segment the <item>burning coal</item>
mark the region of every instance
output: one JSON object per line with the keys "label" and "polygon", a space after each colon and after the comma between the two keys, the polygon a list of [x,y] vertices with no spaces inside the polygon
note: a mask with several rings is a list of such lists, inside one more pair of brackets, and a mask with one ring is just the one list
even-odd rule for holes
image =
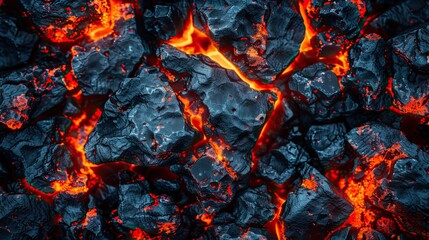
{"label": "burning coal", "polygon": [[246,0],[242,1],[186,0],[171,1],[103,0],[74,1],[58,0],[0,0],[0,163],[0,239],[344,239],[429,239],[429,2],[424,0],[300,0],[286,1]]}

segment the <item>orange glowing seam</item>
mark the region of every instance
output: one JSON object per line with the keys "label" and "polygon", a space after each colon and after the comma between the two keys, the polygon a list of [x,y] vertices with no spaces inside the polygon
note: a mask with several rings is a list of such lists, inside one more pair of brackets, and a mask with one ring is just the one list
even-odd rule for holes
{"label": "orange glowing seam", "polygon": [[286,198],[284,198],[280,196],[276,193],[274,193],[275,199],[274,197],[274,202],[277,208],[275,212],[275,214],[272,220],[265,224],[264,227],[271,231],[271,232],[275,233],[278,240],[286,240],[285,233],[286,227],[283,221],[280,219],[283,205],[286,201]]}

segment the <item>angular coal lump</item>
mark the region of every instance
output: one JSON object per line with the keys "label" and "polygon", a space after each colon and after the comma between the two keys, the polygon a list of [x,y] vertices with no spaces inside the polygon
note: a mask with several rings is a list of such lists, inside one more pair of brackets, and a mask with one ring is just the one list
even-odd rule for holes
{"label": "angular coal lump", "polygon": [[266,186],[261,186],[254,189],[250,188],[248,189],[237,197],[236,204],[233,213],[236,218],[236,223],[242,227],[247,226],[258,226],[262,227],[263,225],[274,217],[276,206],[272,203],[271,196],[268,194]]}
{"label": "angular coal lump", "polygon": [[53,217],[52,210],[48,203],[47,203],[33,195],[19,194],[0,194],[0,238],[5,239],[46,239],[53,226],[52,216]]}
{"label": "angular coal lump", "polygon": [[107,36],[95,42],[85,44],[81,46],[74,46],[72,49],[73,56],[72,67],[84,95],[101,94],[110,94],[116,91],[123,80],[129,76],[138,65],[142,56],[149,53],[149,49],[145,41],[141,39],[137,33],[135,20],[131,18],[126,20],[122,19],[116,21],[115,30],[115,34]]}
{"label": "angular coal lump", "polygon": [[317,63],[305,68],[300,72],[293,74],[288,84],[293,98],[301,108],[307,111],[313,115],[315,119],[320,121],[325,120],[329,120],[341,116],[351,114],[359,106],[350,95],[346,95],[344,100],[341,96],[342,91],[336,75],[335,73],[328,69],[326,65],[322,63]]}
{"label": "angular coal lump", "polygon": [[[264,81],[272,81],[274,77],[283,71],[292,61],[297,54],[302,40],[304,36],[304,27],[302,19],[298,13],[293,10],[288,3],[280,4],[270,1],[262,0],[254,1],[248,0],[231,3],[230,1],[219,1],[212,0],[208,1],[198,1],[195,3],[196,7],[195,22],[201,21],[203,26],[208,26],[207,30],[209,35],[219,46],[222,52],[231,60],[251,79],[261,79]],[[206,31],[202,27],[201,30]]]}
{"label": "angular coal lump", "polygon": [[76,194],[72,194],[67,192],[63,192],[54,197],[54,208],[55,212],[61,216],[61,222],[69,228],[75,223],[81,222],[85,217],[86,213],[88,210],[85,197],[83,193]]}
{"label": "angular coal lump", "polygon": [[320,172],[308,165],[300,172],[303,178],[301,186],[289,194],[287,200],[283,206],[283,210],[281,214],[281,219],[283,219],[287,227],[286,228],[285,234],[288,239],[321,239],[326,236],[329,232],[340,226],[348,217],[353,210],[353,206],[346,200],[344,195],[323,176]]}
{"label": "angular coal lump", "polygon": [[16,130],[24,126],[30,121],[38,117],[49,110],[55,107],[65,99],[65,94],[67,90],[64,79],[68,71],[66,65],[51,64],[48,60],[40,65],[29,66],[16,71],[12,71],[5,75],[5,77],[0,77],[0,109],[2,110],[0,114],[0,122],[7,126],[9,129]]}
{"label": "angular coal lump", "polygon": [[167,195],[158,195],[150,193],[149,190],[144,183],[135,183],[131,184],[120,185],[119,190],[119,205],[118,209],[119,217],[123,222],[123,226],[132,229],[139,228],[147,233],[153,235],[162,236],[175,235],[180,228],[181,222],[181,218],[178,207],[175,204],[172,198]]}
{"label": "angular coal lump", "polygon": [[0,12],[0,42],[3,44],[0,44],[0,50],[1,54],[0,59],[0,70],[8,68],[14,67],[21,64],[27,63],[33,51],[35,44],[38,39],[37,35],[33,33],[28,32],[21,29],[17,25],[17,20],[5,14]]}
{"label": "angular coal lump", "polygon": [[299,172],[299,167],[305,163],[310,161],[310,157],[307,152],[298,145],[290,141],[289,143],[277,149],[272,150],[269,154],[261,157],[258,162],[258,171],[261,176],[270,180],[280,185],[284,184]]}
{"label": "angular coal lump", "polygon": [[161,1],[151,2],[146,3],[146,8],[144,12],[144,23],[145,29],[155,37],[162,40],[167,40],[174,36],[178,35],[182,32],[186,22],[190,8],[190,2],[185,0],[176,1],[166,0]]}
{"label": "angular coal lump", "polygon": [[236,224],[232,223],[225,225],[213,226],[208,229],[207,237],[202,239],[255,239],[264,240],[273,239],[273,237],[268,233],[266,229],[262,228],[250,227],[241,227]]}
{"label": "angular coal lump", "polygon": [[169,164],[173,160],[177,160],[180,153],[191,146],[195,133],[186,125],[178,102],[171,88],[165,83],[166,77],[156,69],[143,66],[138,77],[125,79],[116,93],[106,102],[103,113],[96,127],[89,137],[85,149],[89,161],[97,164],[124,160],[137,165],[148,166],[157,166]]}
{"label": "angular coal lump", "polygon": [[[408,141],[404,134],[398,130],[392,129],[387,126],[375,123],[371,123],[351,130],[348,134],[348,140],[355,150],[363,157],[369,158],[370,162],[372,157],[381,155],[384,161],[379,164],[378,168],[381,168],[381,173],[386,172],[392,172],[389,175],[377,174],[377,167],[374,170],[375,176],[380,176],[377,184],[375,190],[370,197],[371,203],[379,208],[391,213],[402,230],[409,233],[427,237],[429,232],[429,226],[427,222],[429,211],[427,204],[428,198],[426,192],[429,179],[427,172],[429,168],[429,154],[416,145]],[[385,167],[388,163],[391,167],[383,171],[381,167]]]}
{"label": "angular coal lump", "polygon": [[197,196],[199,202],[208,213],[218,212],[227,206],[233,199],[237,190],[236,191],[237,184],[222,163],[211,157],[207,156],[202,156],[193,163],[191,163],[185,166],[185,171],[180,169],[188,191]]}
{"label": "angular coal lump", "polygon": [[24,176],[28,183],[39,190],[46,192],[52,192],[51,184],[56,181],[63,181],[67,179],[67,174],[66,170],[73,164],[70,157],[70,152],[60,141],[58,133],[58,125],[66,124],[68,122],[62,118],[52,119],[53,118],[39,121],[34,125],[20,131],[16,131],[0,137],[0,153],[6,156],[6,160],[16,163],[16,165],[22,165],[24,169]]}
{"label": "angular coal lump", "polygon": [[358,40],[358,42],[351,47],[349,55],[350,70],[343,79],[342,82],[345,87],[355,89],[359,93],[360,107],[366,110],[377,111],[387,108],[389,104],[389,96],[386,92],[386,87],[388,83],[387,79],[387,75],[385,70],[386,66],[385,52],[385,41],[376,34],[369,34]]}
{"label": "angular coal lump", "polygon": [[315,151],[321,162],[324,167],[327,167],[335,163],[342,158],[345,150],[345,139],[346,129],[344,124],[339,123],[337,124],[315,125],[310,127],[307,133],[306,138],[310,145]]}
{"label": "angular coal lump", "polygon": [[53,42],[72,42],[82,37],[85,29],[92,21],[97,19],[100,17],[95,8],[96,0],[82,1],[75,1],[71,2],[67,0],[46,1],[42,0],[20,0],[21,3],[35,26],[39,28],[40,32]]}
{"label": "angular coal lump", "polygon": [[386,1],[390,3],[388,4],[394,5],[379,15],[373,20],[368,25],[376,32],[384,36],[388,37],[392,37],[427,23],[429,22],[429,3],[425,0],[407,0],[405,1]]}
{"label": "angular coal lump", "polygon": [[160,50],[163,66],[168,69],[181,75],[185,75],[188,81],[187,86],[187,91],[196,93],[207,107],[210,115],[209,122],[234,150],[245,152],[249,151],[254,145],[265,122],[268,111],[272,108],[272,104],[268,100],[270,95],[253,90],[245,83],[240,80],[233,72],[227,71],[208,59],[203,57],[200,59],[194,56],[189,56],[171,47],[164,45]]}
{"label": "angular coal lump", "polygon": [[397,36],[389,41],[389,46],[391,47],[393,67],[394,73],[392,82],[393,106],[403,113],[413,115],[423,116],[429,113],[429,64],[427,60],[427,55],[429,52],[429,26]]}
{"label": "angular coal lump", "polygon": [[310,6],[314,8],[311,10],[318,13],[311,12],[310,15],[318,15],[311,18],[311,22],[312,26],[320,32],[325,31],[329,32],[334,31],[346,36],[348,39],[354,38],[359,34],[360,28],[359,21],[360,23],[361,18],[358,6],[350,1],[342,0],[336,2],[324,1],[312,1]]}

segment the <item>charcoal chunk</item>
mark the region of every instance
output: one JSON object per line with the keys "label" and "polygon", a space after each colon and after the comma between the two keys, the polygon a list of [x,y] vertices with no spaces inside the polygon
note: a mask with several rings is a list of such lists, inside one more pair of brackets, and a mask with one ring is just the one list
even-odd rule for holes
{"label": "charcoal chunk", "polygon": [[181,222],[181,219],[179,215],[179,210],[173,201],[172,198],[167,195],[157,195],[149,193],[144,187],[136,183],[137,184],[131,184],[121,185],[119,188],[119,205],[118,209],[119,217],[123,222],[123,226],[132,229],[139,228],[149,234],[154,234],[160,236],[174,235],[180,226]]}
{"label": "charcoal chunk", "polygon": [[302,185],[297,189],[290,193],[283,207],[283,211],[281,217],[287,226],[285,234],[287,238],[298,239],[322,239],[331,231],[342,224],[353,210],[353,206],[345,199],[344,195],[331,184],[322,174],[312,167],[307,166],[301,172],[303,179]]}
{"label": "charcoal chunk", "polygon": [[355,102],[349,95],[345,96],[345,99],[341,99],[341,88],[335,73],[327,69],[326,65],[322,63],[318,63],[305,68],[301,71],[292,75],[292,77],[288,84],[293,98],[298,104],[302,108],[314,115],[316,120],[327,120],[352,113],[358,106]]}
{"label": "charcoal chunk", "polygon": [[336,1],[335,3],[326,1],[322,4],[317,4],[313,7],[317,7],[318,13],[317,17],[311,18],[312,25],[319,31],[326,31],[324,30],[334,31],[338,32],[346,36],[351,39],[355,37],[359,34],[360,28],[359,24],[361,17],[359,11],[358,6],[350,1],[340,0],[342,1]]}
{"label": "charcoal chunk", "polygon": [[0,46],[0,70],[13,67],[28,62],[29,59],[38,38],[36,34],[27,32],[20,29],[19,28],[16,23],[16,19],[10,17],[3,13],[0,13],[0,42],[2,43]]}
{"label": "charcoal chunk", "polygon": [[66,181],[68,175],[66,171],[72,164],[69,150],[56,139],[56,124],[60,124],[63,119],[47,119],[38,122],[34,125],[20,131],[13,132],[0,138],[0,152],[9,157],[11,161],[22,164],[24,168],[24,176],[30,185],[44,192],[52,192],[51,184],[56,181]]}
{"label": "charcoal chunk", "polygon": [[19,129],[26,123],[29,118],[30,113],[33,102],[30,96],[28,87],[23,84],[8,84],[5,79],[0,79],[0,122],[6,126],[10,129],[15,130]]}
{"label": "charcoal chunk", "polygon": [[425,0],[408,0],[404,1],[387,1],[391,4],[394,5],[384,12],[382,13],[369,23],[369,25],[374,31],[383,35],[387,37],[391,37],[406,31],[420,25],[425,24],[429,22],[429,3]]}
{"label": "charcoal chunk", "polygon": [[16,194],[0,194],[0,238],[5,239],[45,239],[48,237],[49,233],[53,226],[52,216],[53,217],[52,210],[48,203],[38,199],[34,195]]}
{"label": "charcoal chunk", "polygon": [[407,140],[406,136],[400,131],[396,129],[393,129],[383,124],[375,123],[371,123],[352,129],[347,135],[347,140],[350,144],[356,151],[359,155],[370,158],[375,157],[373,156],[384,154],[390,148],[396,145],[399,150],[411,157],[415,158],[423,154],[423,151],[414,144]]}
{"label": "charcoal chunk", "polygon": [[84,95],[99,94],[109,94],[116,91],[121,83],[125,78],[130,77],[131,73],[138,64],[143,55],[148,53],[148,46],[139,36],[136,31],[135,19],[131,18],[126,20],[118,21],[115,27],[115,33],[119,36],[110,35],[92,43],[88,43],[82,46],[74,46],[72,49],[73,56],[72,67]]}
{"label": "charcoal chunk", "polygon": [[196,57],[187,55],[169,46],[164,46],[160,50],[163,66],[177,73],[188,75],[189,80],[187,90],[190,92],[196,93],[207,107],[210,115],[209,122],[234,150],[245,152],[249,151],[254,145],[265,122],[268,111],[273,107],[269,100],[269,94],[256,91],[250,88],[247,84],[242,82],[233,72],[225,70],[214,63],[207,59],[200,60]]}
{"label": "charcoal chunk", "polygon": [[345,138],[346,130],[344,124],[338,124],[314,125],[309,128],[306,137],[311,146],[315,151],[319,158],[323,166],[327,167],[333,162],[337,159],[341,159],[344,153],[345,149]]}
{"label": "charcoal chunk", "polygon": [[391,48],[394,74],[392,81],[393,106],[399,110],[402,114],[423,116],[429,113],[429,80],[429,64],[427,60],[427,54],[429,53],[428,42],[427,38],[429,38],[429,25],[424,28],[413,31],[393,38],[389,43]]}
{"label": "charcoal chunk", "polygon": [[85,197],[83,193],[75,194],[71,194],[67,192],[60,192],[54,199],[54,206],[55,212],[61,216],[61,221],[69,227],[72,226],[72,223],[77,223],[82,221],[85,217],[86,213],[88,210],[87,205],[85,201]]}
{"label": "charcoal chunk", "polygon": [[185,167],[186,168],[188,176],[184,176],[184,178],[188,191],[198,196],[200,203],[209,213],[218,212],[225,207],[229,203],[232,201],[236,191],[233,177],[231,174],[220,161],[216,161],[213,157],[204,156],[198,159],[197,159],[195,163]]}
{"label": "charcoal chunk", "polygon": [[236,204],[233,212],[236,218],[236,223],[242,227],[247,226],[258,226],[262,227],[263,225],[274,217],[276,206],[272,202],[271,196],[268,194],[266,186],[262,186],[257,188],[250,188],[237,197]]}
{"label": "charcoal chunk", "polygon": [[350,49],[349,56],[350,70],[342,81],[344,86],[356,89],[358,93],[359,91],[360,105],[364,110],[378,111],[387,108],[389,103],[388,95],[386,94],[387,76],[385,72],[386,62],[384,55],[384,51],[385,45],[384,40],[375,34],[370,34],[362,38]]}
{"label": "charcoal chunk", "polygon": [[145,10],[144,15],[144,24],[147,31],[152,34],[156,37],[162,40],[167,40],[174,36],[178,35],[182,32],[186,22],[188,14],[190,10],[189,2],[184,0],[178,1],[159,1],[152,5],[153,3]]}
{"label": "charcoal chunk", "polygon": [[88,159],[96,164],[123,160],[137,165],[148,166],[155,166],[166,165],[177,159],[182,151],[191,146],[194,134],[185,123],[177,100],[171,88],[159,79],[166,78],[155,68],[142,68],[139,76],[135,78],[128,78],[121,85],[120,89],[106,102],[104,111],[96,127],[89,137],[85,149]]}
{"label": "charcoal chunk", "polygon": [[[377,206],[403,218],[410,219],[405,222],[415,222],[413,228],[417,229],[416,233],[420,234],[429,233],[429,226],[428,222],[429,216],[429,208],[427,203],[429,200],[427,193],[427,187],[429,183],[429,177],[427,172],[429,168],[429,155],[426,155],[426,158],[415,159],[411,158],[406,158],[397,160],[394,166],[391,179],[385,179],[383,184],[380,185],[371,197]],[[407,228],[409,228],[400,222],[398,223]]]}
{"label": "charcoal chunk", "polygon": [[266,155],[261,157],[258,162],[258,170],[260,175],[280,185],[285,183],[298,173],[300,165],[306,162],[309,162],[310,158],[306,151],[298,145],[290,141],[289,143],[277,149],[273,150]]}
{"label": "charcoal chunk", "polygon": [[49,1],[39,0],[20,0],[28,15],[32,20],[34,25],[40,29],[41,33],[45,35],[49,39],[54,42],[72,42],[82,37],[85,29],[93,20],[100,18],[100,14],[95,10],[95,0],[85,1],[75,1],[71,2],[66,0]]}
{"label": "charcoal chunk", "polygon": [[[196,20],[202,20],[202,25],[207,25],[208,35],[212,37],[222,51],[231,60],[251,79],[261,79],[264,81],[272,81],[275,76],[283,71],[292,61],[298,53],[300,45],[304,36],[304,27],[302,19],[297,12],[291,9],[289,4],[278,4],[273,2],[262,0],[255,1],[249,0],[234,2],[209,0],[209,1],[196,1]],[[200,29],[205,31],[204,26]],[[294,32],[289,30],[294,28]]]}
{"label": "charcoal chunk", "polygon": [[219,239],[223,240],[232,239],[236,240],[241,239],[253,239],[264,240],[273,239],[273,237],[268,233],[266,229],[262,228],[250,227],[241,227],[233,223],[231,224],[214,226],[208,229],[208,233],[206,239]]}

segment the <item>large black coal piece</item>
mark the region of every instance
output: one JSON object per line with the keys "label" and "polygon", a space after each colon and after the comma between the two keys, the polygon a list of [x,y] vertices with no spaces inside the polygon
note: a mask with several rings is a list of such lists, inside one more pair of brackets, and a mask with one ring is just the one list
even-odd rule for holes
{"label": "large black coal piece", "polygon": [[3,13],[0,13],[0,42],[2,43],[0,46],[0,51],[1,55],[0,60],[0,70],[14,67],[21,64],[27,63],[33,51],[35,44],[38,39],[37,35],[33,33],[28,32],[21,29],[17,25],[17,20]]}
{"label": "large black coal piece", "polygon": [[175,204],[174,200],[169,195],[157,195],[149,192],[148,186],[144,183],[134,183],[132,184],[124,184],[119,186],[119,204],[118,211],[119,217],[122,221],[122,225],[130,229],[134,229],[139,228],[150,235],[165,236],[169,236],[180,235],[181,216],[180,216],[178,207]]}
{"label": "large black coal piece", "polygon": [[392,89],[393,99],[393,106],[403,113],[411,115],[423,116],[429,113],[429,107],[428,103],[429,95],[429,82],[428,78],[429,74],[429,64],[427,60],[427,55],[429,52],[429,26],[403,34],[391,39],[389,43],[390,50],[392,54],[393,70]]}
{"label": "large black coal piece", "polygon": [[388,82],[386,70],[385,47],[385,42],[382,38],[375,34],[369,34],[358,40],[359,41],[350,48],[349,57],[350,70],[342,80],[343,85],[346,87],[357,91],[359,96],[360,102],[359,107],[365,110],[374,111],[379,111],[387,108],[390,104],[390,96],[386,89]]}
{"label": "large black coal piece", "polygon": [[[297,56],[300,44],[304,36],[304,28],[303,21],[299,14],[291,8],[290,3],[279,4],[269,1],[263,0],[253,1],[249,0],[237,2],[233,4],[228,1],[219,1],[212,0],[208,1],[195,1],[195,22],[202,24],[201,30],[206,31],[219,46],[222,51],[231,60],[251,79],[260,79],[263,81],[273,81],[276,75],[282,72],[293,60]],[[203,28],[206,24],[208,29]]]}
{"label": "large black coal piece", "polygon": [[33,23],[45,37],[54,42],[73,42],[83,37],[86,29],[93,20],[99,20],[101,16],[99,12],[96,11],[97,4],[95,4],[96,0],[84,1],[78,1],[70,2],[66,0],[54,1],[34,0],[19,0],[24,8],[26,13]]}
{"label": "large black coal piece", "polygon": [[162,40],[167,40],[175,36],[180,34],[185,26],[191,6],[190,2],[185,0],[175,1],[171,1],[168,0],[164,1],[148,2],[143,5],[144,11],[144,22],[145,30],[152,34],[156,38]]}
{"label": "large black coal piece", "polygon": [[[123,80],[131,75],[141,61],[141,58],[149,53],[149,48],[145,41],[141,39],[137,32],[135,20],[132,18],[126,20],[122,19],[117,21],[114,29],[115,33],[107,36],[91,43],[86,43],[80,46],[78,45],[74,46],[72,50],[73,56],[72,67],[84,95],[103,94],[109,94],[116,91]],[[127,10],[132,12],[132,8]]]}
{"label": "large black coal piece", "polygon": [[25,178],[28,183],[39,190],[46,192],[53,192],[51,185],[56,181],[66,181],[68,175],[66,170],[74,164],[71,160],[70,153],[66,146],[61,142],[59,133],[60,129],[59,125],[65,125],[67,120],[60,118],[44,119],[38,122],[34,125],[19,131],[12,132],[6,135],[0,137],[0,153],[5,157],[4,161],[9,161],[18,166],[22,166],[23,170],[16,173],[18,177]]}
{"label": "large black coal piece", "polygon": [[257,226],[262,227],[263,225],[274,217],[276,206],[272,202],[271,196],[268,193],[266,186],[261,186],[257,188],[250,188],[241,194],[237,196],[235,205],[233,213],[236,218],[236,223],[242,227],[249,226]]}
{"label": "large black coal piece", "polygon": [[319,121],[330,120],[342,116],[347,116],[354,112],[358,107],[358,105],[350,95],[342,96],[342,91],[341,86],[335,73],[328,69],[324,63],[316,63],[292,75],[288,85],[291,91],[291,94],[295,102],[303,109],[313,115],[315,119]]}
{"label": "large black coal piece", "polygon": [[252,89],[245,83],[240,80],[233,71],[228,71],[220,67],[206,58],[190,56],[173,48],[168,46],[163,46],[160,51],[163,66],[173,72],[178,73],[178,77],[184,75],[187,82],[186,91],[196,93],[204,104],[207,106],[209,114],[209,122],[224,139],[232,149],[245,153],[253,147],[266,120],[267,113],[273,107],[269,100],[270,94],[256,91]]}
{"label": "large black coal piece", "polygon": [[345,137],[346,131],[345,125],[340,123],[335,124],[315,125],[310,127],[307,133],[306,138],[312,148],[316,153],[320,161],[324,167],[329,167],[337,163],[341,163],[343,159],[344,154],[346,145]]}
{"label": "large black coal piece", "polygon": [[331,231],[340,226],[348,217],[353,210],[353,205],[346,200],[344,195],[334,186],[318,171],[311,166],[307,165],[301,172],[302,179],[301,186],[290,193],[286,201],[282,207],[281,219],[285,222],[286,226],[285,234],[287,238],[298,239],[320,239],[326,236]]}
{"label": "large black coal piece", "polygon": [[38,198],[34,195],[18,194],[6,194],[2,193],[0,196],[0,237],[3,239],[46,239],[53,227],[53,220],[52,222],[53,212],[49,204]]}
{"label": "large black coal piece", "polygon": [[179,104],[173,91],[166,82],[166,77],[156,69],[143,66],[138,77],[125,79],[120,88],[105,104],[104,111],[96,127],[89,137],[85,150],[88,158],[91,162],[99,164],[104,162],[125,161],[138,165],[147,166],[155,166],[168,165],[173,160],[178,160],[179,155],[185,150],[191,146],[195,133],[185,124]]}
{"label": "large black coal piece", "polygon": [[282,185],[290,180],[299,173],[299,168],[303,166],[305,163],[310,161],[310,157],[306,151],[301,147],[293,142],[289,142],[289,143],[276,149],[273,149],[270,153],[266,155],[261,157],[258,162],[258,173],[263,177],[270,180],[279,185]]}

